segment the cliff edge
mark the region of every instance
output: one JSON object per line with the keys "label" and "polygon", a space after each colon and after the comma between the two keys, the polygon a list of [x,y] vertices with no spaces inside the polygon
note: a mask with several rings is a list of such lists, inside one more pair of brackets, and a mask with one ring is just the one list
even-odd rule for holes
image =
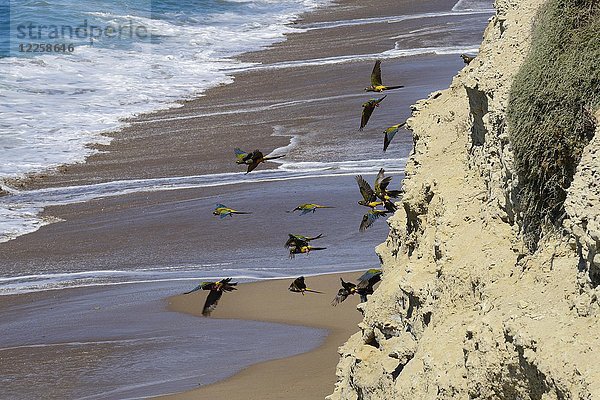
{"label": "cliff edge", "polygon": [[[408,122],[415,138],[415,150],[407,165],[400,210],[388,220],[391,229],[387,241],[376,248],[383,267],[383,280],[369,301],[358,306],[365,315],[359,331],[340,349],[336,388],[329,400],[385,399],[600,399],[600,365],[594,352],[600,347],[600,309],[598,301],[600,278],[600,140],[599,108],[581,110],[591,120],[580,122],[584,133],[572,155],[575,163],[559,203],[554,204],[553,215],[541,207],[536,212],[543,217],[536,220],[536,236],[532,239],[527,223],[529,210],[523,206],[523,194],[540,184],[540,194],[549,184],[543,181],[529,182],[524,161],[537,142],[526,147],[514,137],[516,130],[507,116],[517,98],[515,82],[527,63],[536,42],[534,36],[544,22],[540,15],[549,4],[599,8],[595,1],[496,0],[496,13],[486,30],[479,55],[454,78],[451,87],[417,103]],[[540,161],[539,170],[552,171],[547,160]],[[565,165],[560,154],[553,156],[558,169]],[[589,78],[593,89],[598,91],[598,75]],[[598,13],[587,23],[598,24]]]}

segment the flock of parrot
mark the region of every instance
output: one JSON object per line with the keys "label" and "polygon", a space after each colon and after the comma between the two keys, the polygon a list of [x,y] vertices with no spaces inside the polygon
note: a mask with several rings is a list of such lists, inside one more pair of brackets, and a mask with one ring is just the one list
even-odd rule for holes
{"label": "flock of parrot", "polygon": [[[358,278],[357,283],[347,282],[340,278],[342,286],[335,297],[331,302],[331,306],[336,306],[345,300],[350,295],[359,294],[361,303],[367,301],[367,296],[373,294],[374,290],[374,285],[380,281],[382,272],[380,269],[370,269]],[[190,291],[183,293],[188,294],[201,290],[208,290],[209,292],[204,304],[202,311],[203,316],[208,317],[215,309],[224,292],[229,292],[237,290],[237,282],[231,282],[233,278],[226,278],[216,282],[203,282]],[[299,293],[303,295],[307,292],[321,294],[325,293],[307,287],[304,276],[300,276],[291,283],[288,290],[292,292]]]}
{"label": "flock of parrot", "polygon": [[[363,215],[359,228],[361,232],[369,228],[378,218],[394,212],[397,208],[393,200],[401,196],[401,191],[388,189],[393,177],[385,177],[385,169],[380,169],[372,186],[360,175],[355,177],[362,199],[357,203],[370,209]],[[340,278],[342,287],[331,303],[334,307],[342,302],[350,295],[359,294],[362,302],[366,301],[368,295],[373,293],[375,284],[380,281],[382,271],[378,269],[370,269],[358,278],[357,283],[347,282]],[[215,308],[223,293],[236,290],[237,282],[231,282],[232,278],[227,278],[216,282],[203,282],[195,288],[186,294],[201,290],[210,290],[201,313],[207,317]],[[312,237],[294,234],[290,234],[284,246],[289,250],[289,258],[293,258],[298,254],[307,254],[313,251],[325,250],[327,248],[314,246],[312,242],[322,238],[322,234]],[[286,155],[270,156],[265,157],[260,150],[246,152],[235,148],[236,163],[247,166],[246,174],[251,173],[260,163],[280,158]],[[377,59],[371,74],[371,85],[364,91],[380,93],[384,91],[402,88],[402,85],[390,86],[383,85],[381,75],[381,61]],[[364,129],[375,110],[388,95],[377,98],[373,98],[362,104],[362,112],[359,131]],[[289,291],[305,294],[305,292],[322,293],[307,287],[304,276],[295,279],[289,287]],[[333,207],[310,203],[306,203],[286,212],[291,213],[297,211],[302,215],[313,213],[318,209],[334,208]],[[404,122],[388,127],[384,132],[384,139],[383,152],[387,149],[399,129],[405,126]],[[221,218],[231,217],[235,214],[251,214],[250,212],[238,211],[218,203],[213,213]],[[471,56],[461,55],[466,64],[472,60]]]}
{"label": "flock of parrot", "polygon": [[[387,189],[392,177],[384,177],[384,170],[380,169],[373,188],[359,174],[356,178],[363,199],[357,203],[371,209],[363,215],[359,228],[361,232],[369,228],[379,217],[386,216],[397,209],[391,200],[399,197],[400,191]],[[260,163],[284,157],[283,155],[265,157],[259,149],[248,153],[236,147],[235,152],[237,164],[247,165],[246,174],[254,170]],[[364,89],[368,92],[381,92],[394,89],[402,88],[402,85],[389,86],[383,85],[381,74],[381,60],[376,60],[371,75],[371,85]],[[359,131],[366,126],[374,111],[387,96],[373,98],[362,104],[363,109]],[[383,150],[386,151],[390,143],[399,130],[405,126],[405,121],[385,129]],[[299,211],[301,215],[313,213],[318,209],[333,208],[333,207],[310,203],[300,205],[289,212]],[[249,212],[237,211],[218,203],[213,213],[223,218],[237,214],[249,214]],[[290,246],[290,253],[291,257],[296,254],[307,253],[313,250],[321,250],[325,248],[315,248],[307,244],[303,246]],[[381,205],[385,209],[377,209]]]}

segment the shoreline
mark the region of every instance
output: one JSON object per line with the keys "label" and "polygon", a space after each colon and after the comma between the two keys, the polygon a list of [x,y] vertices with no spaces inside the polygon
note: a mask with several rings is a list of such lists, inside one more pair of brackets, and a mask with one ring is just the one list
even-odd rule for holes
{"label": "shoreline", "polygon": [[[192,282],[160,282],[151,284],[77,288],[4,297],[2,304],[3,322],[3,336],[0,348],[0,368],[3,372],[3,394],[13,399],[28,399],[34,397],[108,399],[139,398],[189,390],[199,383],[208,384],[228,377],[248,366],[275,358],[290,356],[311,350],[322,342],[324,333],[317,329],[251,321],[203,319],[168,311],[166,298],[181,293],[192,286]],[[224,356],[225,364],[211,367],[203,361],[219,348],[207,345],[207,341],[228,343],[228,350],[238,352],[239,356],[234,359],[229,355]],[[289,337],[298,342],[298,347],[290,347]],[[20,380],[13,380],[19,376],[27,376]]]}
{"label": "shoreline", "polygon": [[[373,157],[365,149],[380,149],[383,140],[379,129],[369,127],[363,132],[357,132],[360,104],[365,95],[357,95],[352,87],[360,87],[373,65],[369,61],[344,64],[344,70],[355,82],[342,93],[335,93],[339,89],[338,66],[324,66],[317,68],[299,68],[284,72],[266,96],[293,82],[306,98],[327,88],[321,97],[340,96],[335,102],[308,102],[296,106],[271,110],[266,114],[261,113],[211,117],[205,126],[197,119],[184,121],[183,125],[193,130],[200,126],[209,137],[199,140],[183,135],[181,144],[177,138],[163,137],[167,142],[158,144],[151,138],[133,134],[132,138],[140,147],[133,154],[127,146],[111,145],[110,152],[101,155],[106,159],[70,166],[63,174],[49,176],[29,188],[34,191],[66,187],[79,190],[81,185],[96,190],[93,185],[119,181],[126,183],[140,179],[177,179],[205,175],[218,179],[221,173],[238,173],[241,181],[245,176],[233,161],[233,150],[223,150],[238,147],[245,149],[260,147],[266,153],[288,146],[293,135],[295,145],[292,154],[282,160],[286,163],[283,168],[297,173],[308,153],[321,160],[331,157],[334,169],[358,168],[342,164],[349,158],[344,155],[344,149],[360,145],[349,160],[374,159],[380,168],[398,163],[390,161],[406,159],[412,145],[412,138],[405,134],[399,135],[387,152]],[[461,66],[462,61],[453,55],[420,57],[418,62],[411,63],[406,60],[387,64],[388,74],[405,76],[407,87],[400,92],[390,94],[386,100],[387,107],[377,112],[382,125],[392,125],[410,116],[410,104],[451,82],[451,77]],[[260,73],[241,76],[236,83],[223,87],[219,98],[228,99],[239,89],[243,93],[253,92],[265,77]],[[150,134],[156,130],[168,131],[174,127],[173,121],[153,122],[161,127],[141,125],[136,128]],[[247,118],[249,124],[243,135],[222,135],[223,128],[237,130]],[[44,205],[44,215],[52,215],[56,205]],[[278,171],[277,165],[260,165],[262,171]],[[325,88],[315,87],[311,82],[322,78],[326,84]],[[277,95],[297,97],[291,87]],[[136,194],[161,197],[161,191]],[[10,204],[11,196],[4,196],[0,200]],[[283,131],[273,134],[273,126],[279,127]],[[149,153],[143,157],[136,152],[145,150]],[[319,143],[312,144],[314,136],[319,136]],[[179,151],[193,155],[179,157]],[[324,169],[333,167],[325,162]],[[171,143],[175,148],[167,152]],[[382,162],[377,162],[377,157],[382,157]],[[202,97],[199,102],[208,101]],[[40,217],[33,217],[35,223]],[[22,193],[27,196],[30,190]]]}
{"label": "shoreline", "polygon": [[[211,318],[249,320],[323,329],[327,331],[325,338],[319,346],[307,352],[293,356],[261,362],[247,367],[226,379],[189,391],[160,396],[154,398],[176,400],[225,397],[229,400],[256,399],[277,399],[286,398],[292,400],[323,398],[332,392],[335,384],[335,369],[338,359],[337,349],[346,341],[349,336],[358,331],[358,323],[362,320],[362,316],[356,308],[359,302],[358,295],[350,296],[335,308],[329,304],[340,286],[339,279],[354,281],[362,272],[348,272],[339,274],[328,274],[306,277],[307,284],[316,290],[324,290],[325,294],[308,293],[303,296],[298,293],[289,292],[287,288],[293,279],[281,279],[240,284],[238,292],[226,293]],[[201,317],[199,310],[207,292],[197,292],[193,295],[180,295],[169,298],[169,310]],[[244,390],[231,390],[242,386]]]}
{"label": "shoreline", "polygon": [[[175,294],[192,288],[198,280],[234,275],[295,276],[326,272],[340,268],[358,270],[376,267],[379,262],[372,249],[384,240],[388,229],[384,221],[378,221],[365,235],[357,231],[363,209],[352,202],[340,201],[355,195],[354,178],[349,176],[312,180],[308,188],[303,180],[245,185],[222,192],[193,189],[172,191],[153,195],[137,194],[54,208],[65,222],[46,226],[34,233],[3,244],[0,251],[8,268],[15,270],[24,266],[42,275],[49,271],[131,271],[143,266],[150,274],[165,273],[164,280],[185,276],[187,281],[157,283],[155,287],[176,287]],[[72,317],[66,308],[73,308],[78,313],[101,312],[113,308],[98,301],[114,293],[129,292],[129,296],[122,297],[125,302],[147,295],[149,284],[119,285],[103,288],[79,288],[10,296],[4,309],[26,327],[17,331],[32,333],[2,340],[5,347],[24,345],[41,340],[38,335],[48,331],[48,323],[57,338],[50,341],[92,342],[118,335],[123,328],[110,322],[98,330],[85,328],[96,323],[97,316],[81,325],[78,337],[72,337]],[[187,377],[187,382],[172,391],[185,390],[193,377],[182,368],[202,368],[205,362],[218,365],[220,377],[223,372],[217,346],[201,340],[197,344],[194,335],[204,336],[203,325],[210,329],[218,320],[183,316],[168,312],[153,312],[156,319],[148,321],[135,311],[126,307],[116,317],[141,332],[125,338],[135,340],[146,331],[166,331],[159,336],[172,336],[185,344],[180,353],[169,352],[150,343],[142,347],[145,355],[161,352],[163,358],[150,363],[158,368],[189,353],[189,349],[198,346],[208,354],[199,359],[191,359],[172,368],[170,378]],[[75,383],[80,380],[73,365],[73,352],[65,353],[66,360],[61,355],[25,349],[19,351],[20,365],[45,365],[49,362],[67,369],[63,378]],[[290,259],[283,245],[289,231],[314,235],[324,232],[323,244],[328,250]],[[92,343],[81,348],[95,356],[94,361],[88,361],[82,371],[97,369],[105,357],[112,357],[118,372],[137,346],[104,347],[101,352]],[[221,221],[208,211],[217,199],[236,199],[231,205],[243,209],[252,209],[256,214]],[[304,216],[284,212],[305,198],[340,204],[338,208]],[[236,348],[244,355],[260,350],[235,339],[235,335],[244,335],[244,321],[234,322],[223,345]],[[355,324],[349,324],[350,330],[342,334],[329,347],[330,381],[325,382],[324,393],[332,390],[338,346],[357,329]],[[239,229],[259,224],[267,213],[278,223],[273,228],[252,236],[240,235]],[[58,389],[45,378],[39,388],[29,389],[26,393],[43,388],[47,392],[56,394]],[[335,293],[328,291],[322,307],[338,313],[342,308],[328,305]],[[242,368],[247,364],[228,353],[224,362]],[[220,266],[222,261],[247,264],[248,271],[231,269],[235,266]],[[254,355],[276,358],[291,352],[280,345],[279,352]],[[99,384],[100,380],[90,382],[90,388],[74,386],[75,393],[87,392]],[[229,299],[236,299],[228,292],[214,315],[218,317]],[[299,340],[297,351],[308,346],[311,340],[285,338],[281,341]],[[285,299],[294,294],[287,291],[288,282],[284,282],[281,292]],[[354,319],[360,316],[347,300],[348,310]],[[174,384],[167,383],[158,389],[169,392]],[[339,281],[334,277],[332,292],[337,292]],[[3,321],[0,328],[15,326],[9,321]],[[297,366],[302,370],[313,365],[308,362]],[[162,378],[152,375],[146,378],[157,382]],[[184,331],[174,328],[179,324],[187,325]],[[102,377],[114,372],[99,370]],[[308,283],[319,290],[312,282],[313,277],[307,277]],[[46,323],[42,323],[49,315],[54,316]],[[187,271],[180,270],[187,265],[192,267]],[[353,280],[361,273],[351,273]],[[38,299],[33,306],[28,299]],[[340,264],[340,260],[347,260],[350,264]],[[208,263],[216,266],[203,268]],[[126,358],[115,358],[118,353]],[[36,329],[27,329],[33,323]]]}

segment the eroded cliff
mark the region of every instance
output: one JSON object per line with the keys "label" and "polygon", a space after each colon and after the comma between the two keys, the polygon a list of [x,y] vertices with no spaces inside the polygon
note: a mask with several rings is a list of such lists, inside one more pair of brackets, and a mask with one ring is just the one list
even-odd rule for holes
{"label": "eroded cliff", "polygon": [[415,105],[409,125],[415,136],[415,151],[408,162],[400,210],[388,220],[391,229],[387,241],[377,248],[383,266],[383,281],[368,302],[359,306],[365,315],[359,331],[340,348],[338,382],[330,400],[382,399],[600,399],[600,370],[595,352],[600,346],[598,294],[600,279],[600,131],[586,145],[566,197],[562,226],[546,230],[534,252],[527,246],[523,236],[518,178],[506,115],[513,81],[530,51],[535,18],[544,0],[497,0],[496,13],[485,32],[479,55],[455,77],[450,88],[436,93]]}

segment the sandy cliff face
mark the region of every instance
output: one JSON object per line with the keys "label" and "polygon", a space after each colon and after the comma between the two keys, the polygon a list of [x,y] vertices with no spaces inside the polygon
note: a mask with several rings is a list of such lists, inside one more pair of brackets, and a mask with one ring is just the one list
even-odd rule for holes
{"label": "sandy cliff face", "polygon": [[[565,204],[565,208],[569,218],[562,223],[572,236],[572,240],[580,257],[579,267],[582,273],[580,275],[583,302],[587,310],[582,310],[584,314],[588,314],[593,310],[596,314],[598,306],[596,286],[600,285],[600,143],[600,123],[594,137],[584,151],[576,173],[574,181],[569,190]],[[595,115],[596,120],[600,122],[600,110]]]}
{"label": "sandy cliff face", "polygon": [[600,135],[596,135],[585,150],[566,202],[565,236],[547,235],[534,255],[527,254],[515,222],[519,209],[515,194],[517,185],[505,116],[511,82],[529,50],[533,19],[544,0],[497,0],[497,13],[487,28],[479,56],[455,78],[450,88],[416,104],[409,124],[416,138],[415,153],[408,162],[401,210],[388,220],[391,230],[387,241],[377,248],[384,269],[383,282],[368,302],[361,305],[365,315],[359,331],[340,349],[341,357],[338,367],[338,383],[330,399],[587,399],[600,398],[600,365],[594,352],[600,346],[600,327],[597,286],[600,281]]}

